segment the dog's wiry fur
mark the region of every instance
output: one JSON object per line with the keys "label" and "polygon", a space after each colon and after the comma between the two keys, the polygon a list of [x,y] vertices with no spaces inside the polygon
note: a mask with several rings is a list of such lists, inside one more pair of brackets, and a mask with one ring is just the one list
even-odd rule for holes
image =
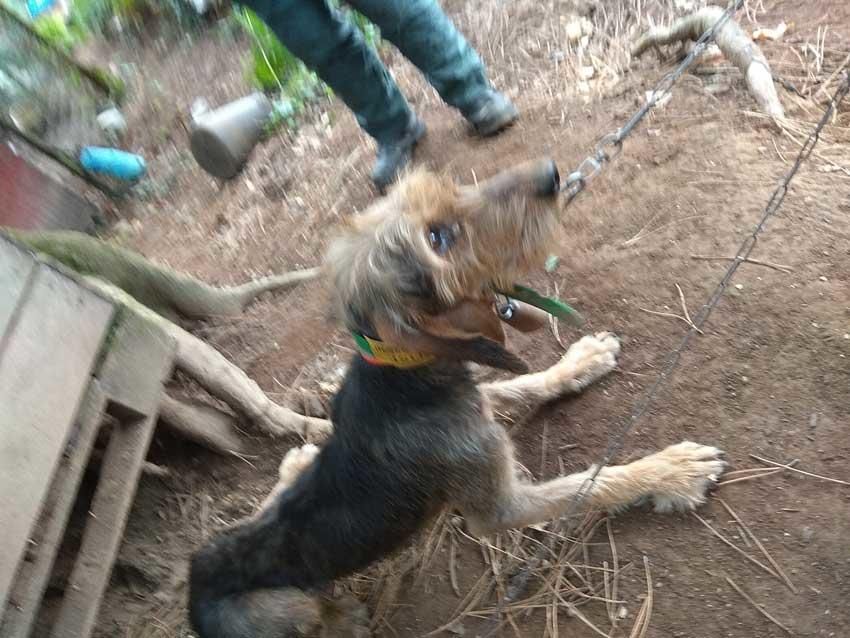
{"label": "dog's wiry fur", "polygon": [[[434,362],[411,370],[373,364],[356,355],[333,405],[334,434],[321,450],[312,446],[290,451],[281,465],[280,482],[257,515],[218,536],[192,559],[189,608],[193,625],[202,638],[280,638],[294,636],[368,636],[365,610],[352,600],[331,600],[323,594],[335,578],[343,577],[396,550],[446,506],[460,510],[473,534],[484,534],[546,520],[563,512],[585,481],[586,472],[536,484],[523,481],[515,473],[513,449],[505,430],[493,421],[493,406],[522,402],[532,406],[582,389],[614,368],[620,343],[607,332],[582,338],[551,369],[478,386],[464,363],[470,361],[514,371],[526,370],[525,362],[505,348],[500,325],[488,309],[494,286],[509,288],[522,274],[542,260],[557,225],[556,176],[551,163],[534,163],[506,172],[477,188],[458,188],[449,180],[426,173],[411,174],[386,198],[352,222],[330,249],[328,260],[337,313],[348,329],[435,357]],[[585,497],[588,506],[614,509],[649,498],[660,511],[695,508],[724,464],[715,448],[684,442],[624,466],[604,467]]]}

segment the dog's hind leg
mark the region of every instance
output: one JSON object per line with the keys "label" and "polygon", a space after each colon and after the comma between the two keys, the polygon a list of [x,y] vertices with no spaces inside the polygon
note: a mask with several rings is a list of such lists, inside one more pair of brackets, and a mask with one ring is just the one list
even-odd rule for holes
{"label": "dog's hind leg", "polygon": [[517,405],[532,409],[569,393],[577,393],[615,368],[620,348],[619,340],[611,333],[599,333],[593,336],[588,335],[573,344],[558,363],[543,371],[524,375],[508,380],[480,384],[479,388],[490,401],[494,409],[509,409]]}
{"label": "dog's hind leg", "polygon": [[690,510],[703,503],[707,492],[723,471],[725,464],[718,449],[689,442],[682,442],[623,466],[605,466],[593,481],[589,481],[593,470],[561,477],[542,483],[526,483],[514,477],[512,470],[513,456],[509,449],[494,458],[490,477],[478,477],[454,503],[465,517],[472,534],[483,535],[542,522],[563,514],[581,491],[584,495],[582,504],[587,507],[617,510],[646,499],[654,503],[656,511]]}
{"label": "dog's hind leg", "polygon": [[[223,559],[237,563],[236,572],[247,569],[248,559],[233,560],[234,549],[243,546],[244,542],[232,542],[230,551],[224,545],[227,541],[220,536],[218,552],[207,548],[192,561],[190,600],[193,625],[202,638],[343,638],[366,638],[370,637],[368,609],[352,596],[333,597],[331,584],[323,591],[306,592],[293,587],[281,588],[261,588],[223,597],[200,593],[221,586],[224,579],[212,564]],[[295,482],[300,474],[312,464],[320,451],[314,444],[289,449],[280,464],[278,482],[255,514],[239,522],[226,533],[237,535],[262,526],[261,517],[281,493]],[[268,556],[261,560],[273,561],[274,557]]]}
{"label": "dog's hind leg", "polygon": [[294,447],[287,451],[279,466],[277,483],[266,497],[258,509],[251,517],[252,519],[257,517],[270,506],[281,493],[294,483],[300,474],[314,461],[320,450],[316,445],[308,443],[299,447]]}

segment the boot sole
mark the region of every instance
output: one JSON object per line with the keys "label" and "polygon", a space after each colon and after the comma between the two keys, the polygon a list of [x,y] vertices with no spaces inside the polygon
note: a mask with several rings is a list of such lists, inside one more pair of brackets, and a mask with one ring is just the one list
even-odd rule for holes
{"label": "boot sole", "polygon": [[519,112],[514,112],[511,116],[503,118],[484,127],[480,127],[473,124],[473,130],[476,135],[480,137],[488,137],[493,136],[511,127],[517,120],[519,116]]}

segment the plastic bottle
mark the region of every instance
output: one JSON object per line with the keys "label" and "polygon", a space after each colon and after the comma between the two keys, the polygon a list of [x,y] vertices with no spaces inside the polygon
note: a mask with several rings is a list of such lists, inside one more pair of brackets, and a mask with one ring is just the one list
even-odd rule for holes
{"label": "plastic bottle", "polygon": [[146,162],[141,156],[114,148],[96,147],[91,146],[83,148],[80,154],[80,162],[85,169],[93,173],[103,174],[127,181],[137,181],[146,171]]}

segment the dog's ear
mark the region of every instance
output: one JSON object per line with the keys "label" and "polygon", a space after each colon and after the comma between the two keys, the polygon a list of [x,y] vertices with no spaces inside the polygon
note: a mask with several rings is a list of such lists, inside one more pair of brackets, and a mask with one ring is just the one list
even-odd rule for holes
{"label": "dog's ear", "polygon": [[424,352],[446,360],[468,361],[517,373],[526,373],[529,369],[526,362],[504,347],[505,336],[501,321],[496,315],[490,302],[479,300],[464,300],[446,311],[435,315],[424,315],[416,326],[401,328],[392,325],[388,322],[377,321],[375,327],[379,337],[386,342],[420,352]]}

